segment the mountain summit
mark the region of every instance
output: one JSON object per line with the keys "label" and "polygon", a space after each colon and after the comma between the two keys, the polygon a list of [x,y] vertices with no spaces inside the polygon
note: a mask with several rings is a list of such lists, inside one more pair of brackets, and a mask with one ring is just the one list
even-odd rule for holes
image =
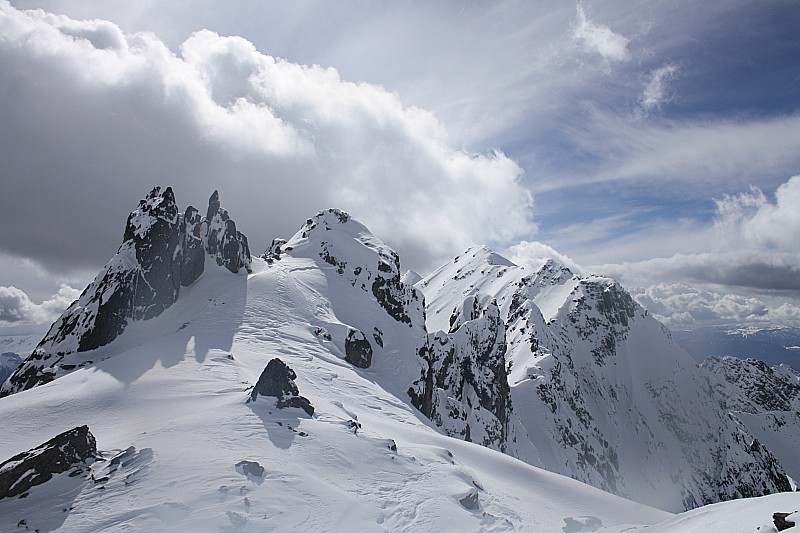
{"label": "mountain summit", "polygon": [[92,364],[91,360],[79,355],[106,345],[121,335],[130,322],[151,319],[158,316],[178,299],[182,287],[191,286],[205,271],[207,257],[234,274],[251,270],[251,258],[247,240],[220,205],[218,191],[213,191],[205,218],[190,205],[181,216],[172,189],[155,187],[128,216],[122,244],[116,254],[90,284],[53,325],[34,351],[0,388],[0,397],[48,382],[76,368]]}

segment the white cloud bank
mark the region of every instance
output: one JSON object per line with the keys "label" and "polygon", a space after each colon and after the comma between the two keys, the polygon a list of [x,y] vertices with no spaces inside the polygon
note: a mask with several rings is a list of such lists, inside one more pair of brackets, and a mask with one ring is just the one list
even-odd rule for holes
{"label": "white cloud bank", "polygon": [[98,20],[78,21],[40,11],[22,11],[0,1],[0,114],[5,120],[0,132],[0,160],[5,161],[0,200],[0,225],[17,228],[0,236],[0,248],[10,253],[69,268],[104,262],[120,242],[125,216],[154,185],[173,185],[181,206],[202,204],[217,187],[223,203],[258,254],[274,236],[287,236],[317,210],[333,206],[349,211],[400,252],[406,266],[424,269],[476,242],[511,241],[534,230],[531,193],[520,183],[521,168],[499,151],[476,155],[452,146],[443,127],[431,113],[403,105],[398,95],[371,84],[343,81],[335,69],[299,65],[261,53],[247,40],[204,31],[194,33],[175,54],[152,33],[125,34],[114,23]]}
{"label": "white cloud bank", "polygon": [[800,209],[800,176],[794,176],[778,187],[772,200],[757,187],[751,186],[749,191],[734,195],[725,195],[716,201],[717,212],[713,224],[703,232],[711,252],[682,254],[630,263],[602,265],[591,267],[618,278],[631,287],[636,300],[671,328],[687,328],[706,323],[722,323],[800,326]]}
{"label": "white cloud bank", "polygon": [[33,303],[25,292],[13,286],[0,286],[0,324],[45,324],[53,321],[80,295],[80,291],[66,285],[62,285],[58,292],[39,304]]}

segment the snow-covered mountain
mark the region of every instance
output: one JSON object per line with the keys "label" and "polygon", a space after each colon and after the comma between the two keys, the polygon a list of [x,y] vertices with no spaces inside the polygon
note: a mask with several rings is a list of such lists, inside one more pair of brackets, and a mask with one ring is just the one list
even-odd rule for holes
{"label": "snow-covered mountain", "polygon": [[[720,405],[708,380],[654,321],[612,279],[576,276],[552,261],[531,272],[484,248],[471,249],[423,280],[401,273],[399,256],[345,212],[321,211],[289,239],[275,239],[262,257],[250,259],[246,240],[222,212],[215,193],[205,220],[190,209],[180,216],[171,190],[154,190],[130,216],[120,251],[49,331],[0,400],[0,458],[12,458],[0,466],[0,531],[23,529],[83,531],[261,531],[265,530],[406,531],[635,531],[673,519],[669,513],[601,491],[591,485],[668,510],[789,488],[782,468],[765,445],[754,445],[752,435]],[[758,524],[770,523],[770,512],[794,512],[800,497],[766,498]],[[98,330],[114,334],[91,346],[81,339],[97,337]],[[102,329],[110,316],[124,327]]]}
{"label": "snow-covered mountain", "polygon": [[0,354],[0,385],[22,364],[22,358],[17,354],[13,352],[4,352]]}
{"label": "snow-covered mountain", "polygon": [[668,331],[635,302],[627,292],[611,279],[595,276],[579,277],[552,259],[533,271],[518,266],[484,247],[474,247],[416,284],[426,295],[429,328],[447,330],[469,301],[476,307],[498,308],[506,329],[508,375],[514,411],[545,468],[650,505],[676,511],[722,500],[791,490],[783,468],[766,447],[753,445],[754,437],[719,405],[707,380],[690,357],[673,342]]}
{"label": "snow-covered mountain", "polygon": [[798,455],[798,444],[800,440],[800,373],[787,365],[770,367],[760,360],[750,359],[744,360],[730,356],[708,358],[701,366],[710,376],[716,394],[723,408],[730,412],[758,441],[775,455],[795,482],[800,481],[800,462]]}

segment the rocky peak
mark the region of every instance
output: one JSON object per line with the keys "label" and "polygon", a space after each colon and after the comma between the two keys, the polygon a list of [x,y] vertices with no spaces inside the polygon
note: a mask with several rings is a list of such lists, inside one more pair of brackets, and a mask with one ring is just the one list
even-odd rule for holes
{"label": "rocky peak", "polygon": [[218,192],[211,195],[208,211],[210,218],[203,218],[194,207],[189,206],[184,215],[180,215],[172,189],[155,187],[128,216],[122,246],[80,296],[54,323],[34,351],[0,388],[0,397],[44,383],[89,362],[82,360],[70,361],[72,354],[89,351],[110,343],[124,331],[130,321],[149,320],[159,315],[176,301],[182,288],[193,284],[204,271],[206,254],[215,259],[216,263],[234,273],[250,270],[250,255],[246,237],[236,230],[235,224],[220,206]]}
{"label": "rocky peak", "polygon": [[88,463],[96,459],[98,455],[95,439],[88,427],[84,425],[62,433],[37,447],[17,455],[0,464],[0,499],[17,496],[25,497],[28,490],[49,480],[55,475],[70,471],[69,476],[74,477],[88,472]]}
{"label": "rocky peak", "polygon": [[424,327],[423,299],[414,287],[401,281],[400,260],[398,254],[372,234],[368,229],[345,212],[337,209],[328,209],[307,220],[303,227],[287,242],[276,239],[264,255],[268,261],[279,259],[284,252],[296,257],[307,257],[321,262],[324,272],[334,271],[352,286],[372,294],[384,310],[395,320],[411,327],[415,325]]}

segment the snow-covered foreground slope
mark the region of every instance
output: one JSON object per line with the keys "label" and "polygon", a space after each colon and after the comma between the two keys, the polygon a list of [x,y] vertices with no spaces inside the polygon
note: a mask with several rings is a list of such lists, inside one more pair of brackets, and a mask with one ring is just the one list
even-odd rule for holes
{"label": "snow-covered foreground slope", "polygon": [[[22,519],[29,529],[77,531],[399,531],[477,531],[482,530],[561,531],[566,524],[596,519],[609,528],[656,523],[670,515],[630,502],[560,476],[527,465],[493,450],[440,435],[426,424],[424,418],[391,390],[401,384],[381,379],[393,365],[390,350],[376,355],[374,368],[360,369],[350,365],[327,341],[314,334],[320,326],[334,329],[337,307],[324,296],[332,281],[313,259],[285,257],[271,265],[256,259],[252,276],[233,276],[221,269],[210,269],[157,319],[132,324],[115,342],[98,350],[116,349],[114,357],[0,401],[3,437],[0,441],[0,457],[8,457],[44,442],[59,432],[87,423],[107,457],[132,446],[131,458],[103,482],[63,477],[32,489],[28,498],[0,500],[0,531],[16,531]],[[312,418],[299,409],[277,410],[267,397],[248,404],[246,389],[254,383],[268,361],[277,356],[296,371],[299,390],[316,408]],[[262,479],[244,476],[235,467],[242,460],[256,461],[266,469]],[[384,323],[385,346],[390,347],[389,322],[372,308],[372,322]],[[98,479],[109,470],[107,463],[94,464]],[[350,420],[361,424],[356,433]]]}

